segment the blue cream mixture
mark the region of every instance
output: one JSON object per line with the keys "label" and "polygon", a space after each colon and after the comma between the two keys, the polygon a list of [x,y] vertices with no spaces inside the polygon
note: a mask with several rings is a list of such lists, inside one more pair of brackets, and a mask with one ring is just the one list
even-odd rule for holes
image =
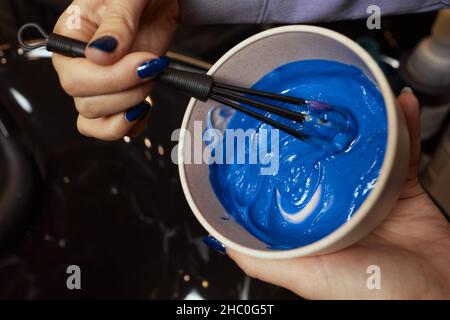
{"label": "blue cream mixture", "polygon": [[[374,84],[357,67],[327,60],[303,60],[282,65],[266,75],[255,84],[253,88],[326,103],[312,103],[306,106],[282,105],[287,108],[308,114],[305,123],[299,124],[274,115],[265,114],[285,124],[290,125],[310,136],[305,142],[279,131],[279,167],[277,172],[270,175],[261,175],[261,164],[220,164],[214,163],[210,165],[210,182],[220,202],[233,218],[255,236],[275,249],[288,249],[306,245],[316,241],[331,233],[351,218],[375,185],[383,161],[387,137],[387,122],[383,98]],[[227,129],[270,129],[270,126],[240,112],[235,112],[228,123]],[[251,146],[260,142],[257,132],[245,146],[245,154],[252,153]]]}

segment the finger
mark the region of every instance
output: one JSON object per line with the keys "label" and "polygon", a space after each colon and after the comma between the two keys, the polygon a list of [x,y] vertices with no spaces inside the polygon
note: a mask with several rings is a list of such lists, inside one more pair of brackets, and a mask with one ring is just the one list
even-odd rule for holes
{"label": "finger", "polygon": [[320,268],[318,257],[309,257],[293,259],[277,260],[264,260],[244,255],[231,250],[227,250],[228,256],[237,263],[240,268],[250,277],[254,278],[283,287],[305,298],[313,298],[322,296],[326,286],[321,283],[317,275],[317,269]]}
{"label": "finger", "polygon": [[133,138],[137,137],[142,134],[142,133],[146,128],[147,127],[150,115],[150,113],[147,113],[147,115],[137,122],[133,127],[128,134],[129,136]]}
{"label": "finger", "polygon": [[410,169],[408,175],[408,179],[415,178],[417,174],[417,170],[420,154],[420,116],[419,103],[416,97],[411,90],[408,88],[403,90],[401,94],[398,98],[398,102],[402,110],[406,120],[408,128],[410,139]]}
{"label": "finger", "polygon": [[162,55],[166,53],[170,46],[171,40],[176,31],[179,23],[178,19],[179,15],[179,6],[178,1],[151,1],[148,5],[141,19],[140,31],[136,38],[134,48],[138,51],[148,51],[158,55]]}
{"label": "finger", "polygon": [[84,117],[89,119],[93,119],[110,115],[122,112],[135,105],[136,105],[145,100],[154,84],[152,82],[148,82],[133,88],[129,90],[111,94],[89,97],[78,97],[74,98],[77,111]]}
{"label": "finger", "polygon": [[54,64],[59,76],[61,84],[66,92],[70,95],[76,97],[82,97],[103,95],[130,89],[142,83],[149,78],[149,73],[142,75],[136,71],[143,66],[150,66],[145,69],[153,75],[163,70],[169,64],[168,60],[161,58],[156,58],[153,54],[145,52],[135,52],[127,55],[118,62],[110,66],[104,66],[98,65],[86,59],[73,59],[67,58],[54,60]]}
{"label": "finger", "polygon": [[[98,27],[99,19],[99,15],[95,13],[100,9],[93,7],[90,2],[84,1],[74,1],[72,5],[66,10],[62,13],[55,25],[53,32],[64,36],[86,42],[90,40],[94,34]],[[74,16],[77,13],[81,14],[79,15],[80,23],[76,27],[72,24]],[[74,10],[69,10],[69,8],[78,8]]]}
{"label": "finger", "polygon": [[401,94],[398,98],[398,103],[405,117],[407,123],[410,140],[410,162],[407,176],[404,187],[400,195],[400,199],[410,198],[421,194],[424,192],[418,181],[417,174],[417,170],[420,157],[421,140],[420,137],[420,114],[419,103],[417,99],[410,88],[403,89]]}
{"label": "finger", "polygon": [[[85,42],[88,42],[92,38],[97,28],[97,22],[91,19],[98,16],[94,14],[95,9],[89,6],[89,2],[84,1],[79,3],[76,0],[73,4],[81,14],[79,27],[71,27],[70,21],[72,21],[74,12],[70,10],[65,10],[63,14],[59,18],[53,30],[54,33]],[[60,75],[62,70],[59,70],[61,66],[64,66],[65,62],[73,60],[82,60],[80,59],[74,59],[55,53],[52,56],[52,61],[56,70]]]}
{"label": "finger", "polygon": [[104,65],[109,65],[118,61],[132,49],[139,27],[141,16],[144,9],[149,0],[135,0],[131,1],[117,0],[110,0],[107,4],[99,26],[92,38],[93,39],[89,44],[86,51],[87,58],[97,64]]}
{"label": "finger", "polygon": [[150,109],[150,104],[146,101],[130,109],[126,113],[124,112],[118,113],[110,116],[93,119],[89,119],[79,115],[77,122],[77,126],[80,133],[86,136],[96,138],[101,140],[110,141],[118,140],[127,135],[138,121],[145,117]]}

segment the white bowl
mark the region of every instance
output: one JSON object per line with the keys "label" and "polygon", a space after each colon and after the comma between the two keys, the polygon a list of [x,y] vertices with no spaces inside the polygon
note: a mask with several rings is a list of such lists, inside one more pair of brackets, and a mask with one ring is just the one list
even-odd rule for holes
{"label": "white bowl", "polygon": [[[332,30],[308,25],[293,25],[268,30],[250,37],[227,52],[208,72],[218,80],[243,86],[250,86],[266,74],[278,66],[293,61],[309,59],[327,59],[357,66],[375,83],[383,96],[387,112],[388,134],[385,156],[377,183],[350,220],[324,238],[305,246],[288,250],[277,250],[271,249],[232,219],[224,220],[228,215],[216,196],[209,181],[209,164],[185,164],[185,149],[192,147],[185,135],[181,132],[178,151],[179,172],[184,193],[190,206],[196,217],[205,229],[226,247],[244,254],[261,258],[276,259],[315,255],[333,252],[351,245],[368,235],[389,213],[397,199],[405,178],[409,161],[409,139],[406,125],[403,115],[399,110],[390,87],[382,71],[368,53],[352,40]],[[182,128],[192,133],[194,120],[205,122],[209,110],[219,104],[212,101],[204,102],[191,99],[183,119]]]}

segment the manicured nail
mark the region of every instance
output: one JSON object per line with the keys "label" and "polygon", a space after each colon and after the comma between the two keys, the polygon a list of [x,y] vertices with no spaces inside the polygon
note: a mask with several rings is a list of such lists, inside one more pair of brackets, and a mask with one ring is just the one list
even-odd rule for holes
{"label": "manicured nail", "polygon": [[401,91],[401,93],[409,93],[413,94],[414,93],[412,89],[413,88],[408,87],[404,87]]}
{"label": "manicured nail", "polygon": [[137,73],[140,78],[143,79],[154,77],[164,70],[169,64],[169,58],[165,56],[164,56],[157,58],[147,61],[141,65],[137,68]]}
{"label": "manicured nail", "polygon": [[226,249],[224,245],[212,236],[208,236],[203,238],[203,242],[209,247],[213,249],[222,254],[226,254]]}
{"label": "manicured nail", "polygon": [[145,101],[127,110],[125,114],[125,116],[126,120],[130,122],[134,122],[143,118],[147,113],[150,109],[150,104]]}
{"label": "manicured nail", "polygon": [[89,44],[89,48],[94,48],[109,53],[115,50],[118,45],[118,42],[114,37],[110,36],[104,36],[95,40]]}

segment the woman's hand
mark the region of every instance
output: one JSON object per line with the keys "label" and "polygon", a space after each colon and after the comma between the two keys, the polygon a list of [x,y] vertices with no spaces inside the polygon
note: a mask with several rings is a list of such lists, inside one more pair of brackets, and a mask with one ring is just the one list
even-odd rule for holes
{"label": "woman's hand", "polygon": [[81,58],[69,58],[57,54],[53,54],[53,62],[63,88],[70,95],[74,97],[76,107],[79,114],[77,125],[82,134],[104,140],[117,140],[128,134],[135,135],[145,127],[146,117],[150,106],[145,100],[153,85],[149,80],[163,70],[168,64],[167,58],[161,57],[167,50],[178,25],[179,8],[178,0],[76,0],[71,4],[79,7],[81,11],[81,29],[71,29],[67,21],[72,17],[67,11],[60,17],[53,32],[89,43],[86,52],[87,59]]}
{"label": "woman's hand", "polygon": [[[364,240],[344,250],[323,256],[299,258],[279,261],[261,260],[243,255],[228,250],[229,255],[249,276],[284,287],[303,297],[311,299],[415,299],[450,298],[450,225],[419,184],[417,178],[417,167],[420,151],[419,103],[412,93],[402,93],[398,100],[408,123],[411,142],[411,161],[409,174],[396,205],[386,220]],[[365,272],[370,265],[379,265],[381,273],[381,290],[369,290],[366,285],[369,275]]]}

